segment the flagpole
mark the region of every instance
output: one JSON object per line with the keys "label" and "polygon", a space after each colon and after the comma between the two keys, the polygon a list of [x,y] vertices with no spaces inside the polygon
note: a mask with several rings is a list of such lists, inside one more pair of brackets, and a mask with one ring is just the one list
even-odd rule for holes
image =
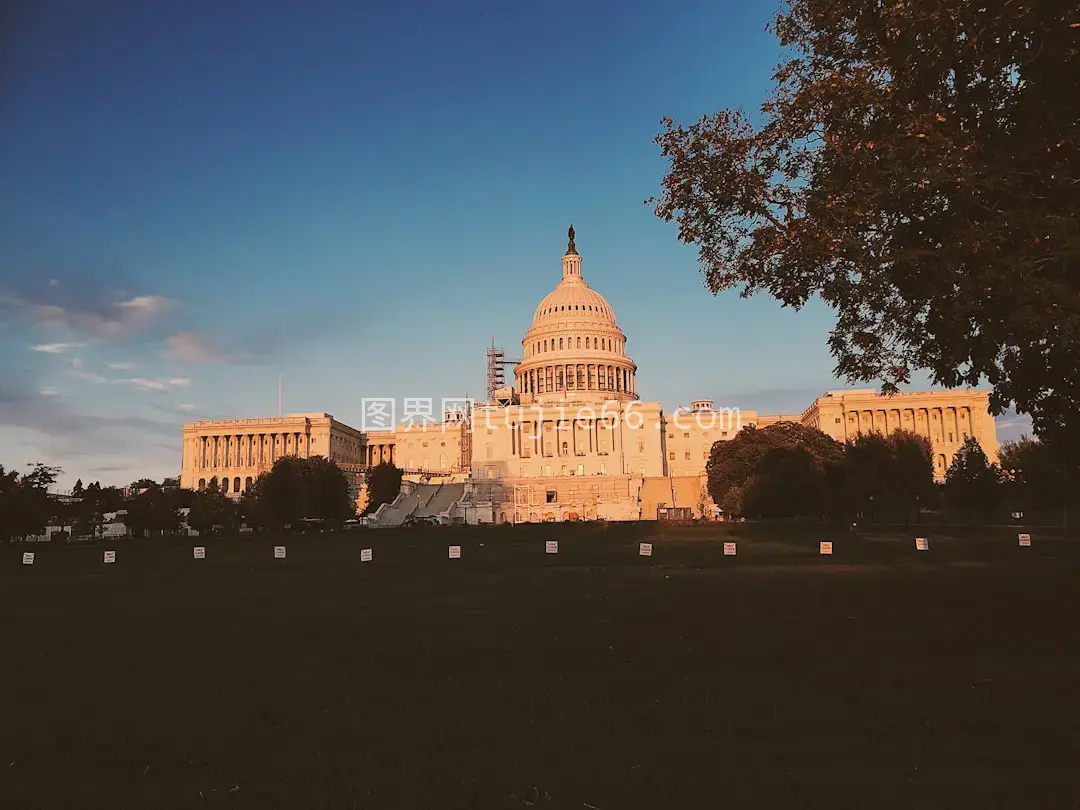
{"label": "flagpole", "polygon": [[283,369],[279,369],[278,399],[278,418],[282,418],[282,389],[283,373]]}

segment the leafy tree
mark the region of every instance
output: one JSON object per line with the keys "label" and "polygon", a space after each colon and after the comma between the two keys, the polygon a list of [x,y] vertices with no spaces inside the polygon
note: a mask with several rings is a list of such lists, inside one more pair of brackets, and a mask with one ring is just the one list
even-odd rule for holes
{"label": "leafy tree", "polygon": [[300,458],[293,456],[285,456],[277,460],[270,471],[260,476],[260,506],[270,525],[279,529],[287,525],[295,524],[306,516],[306,512],[304,476],[300,468]]}
{"label": "leafy tree", "polygon": [[165,492],[159,486],[155,485],[128,499],[125,504],[126,512],[123,519],[124,523],[134,536],[139,537],[174,532],[179,528],[180,520],[176,499]]}
{"label": "leafy tree", "polygon": [[917,517],[921,505],[931,506],[934,485],[931,446],[928,439],[906,431],[897,431],[888,435],[876,432],[861,434],[847,444],[845,448],[841,489],[846,507],[853,512],[865,514],[872,521],[884,514],[902,515],[906,523],[913,514]]}
{"label": "leafy tree", "polygon": [[[822,480],[841,462],[843,450],[842,446],[823,432],[792,422],[781,422],[762,428],[748,426],[739,431],[733,439],[714,443],[706,467],[709,492],[715,502],[731,514],[740,514],[742,510],[733,510],[728,507],[736,505],[727,495],[734,487],[739,489],[741,506],[750,512],[761,508],[762,500],[752,492],[761,473],[760,465],[767,454],[772,450],[800,448],[805,450]],[[827,504],[821,503],[815,511],[827,511]],[[771,471],[778,472],[779,466]]]}
{"label": "leafy tree", "polygon": [[222,493],[216,478],[212,478],[207,487],[194,493],[186,521],[188,526],[201,534],[212,532],[216,527],[233,528],[237,521],[237,505]]}
{"label": "leafy tree", "polygon": [[332,524],[339,524],[355,515],[355,504],[350,497],[350,484],[342,470],[333,462],[321,456],[314,456],[299,460],[305,491],[306,517],[322,520]]}
{"label": "leafy tree", "polygon": [[908,431],[897,431],[889,436],[893,457],[891,480],[891,490],[895,500],[904,511],[906,523],[909,514],[913,514],[918,522],[921,507],[931,507],[935,498],[932,447],[928,438]]}
{"label": "leafy tree", "polygon": [[1067,455],[1067,448],[1062,448],[1051,441],[1041,441],[1023,435],[1018,441],[1004,443],[999,450],[1000,465],[1010,496],[1010,511],[1019,510],[1028,513],[1035,512],[1061,519],[1067,527],[1069,510],[1080,504],[1080,494],[1076,490],[1077,475],[1072,474],[1075,461]]}
{"label": "leafy tree", "polygon": [[746,498],[745,510],[766,517],[781,518],[823,514],[827,501],[826,494],[825,471],[808,449],[801,446],[781,446],[768,451],[757,464],[755,479]]}
{"label": "leafy tree", "polygon": [[922,369],[946,387],[990,381],[995,414],[1010,402],[1031,415],[1038,436],[1054,431],[1074,459],[1080,450],[1080,282],[1080,230],[1075,226],[1080,197],[1076,129],[1080,102],[1080,66],[1075,4],[1025,0],[882,3],[869,0],[788,0],[771,27],[790,57],[773,74],[776,87],[756,125],[740,111],[724,110],[686,127],[667,118],[657,143],[670,164],[660,197],[651,200],[660,219],[677,221],[679,240],[697,247],[707,286],[714,293],[737,288],[743,297],[761,291],[796,309],[818,296],[838,312],[830,344],[840,374],[852,380],[881,380],[889,392]]}
{"label": "leafy tree", "polygon": [[859,435],[848,443],[845,449],[843,466],[844,470],[843,479],[845,485],[843,495],[847,509],[866,515],[868,519],[875,520],[879,510],[887,508],[893,474],[894,451],[888,437],[878,432],[867,432]]}
{"label": "leafy tree", "polygon": [[31,471],[21,476],[14,471],[6,472],[0,466],[0,537],[5,540],[21,540],[27,537],[41,535],[48,524],[54,508],[48,494],[61,472],[60,468],[37,463],[30,465]]}
{"label": "leafy tree", "polygon": [[369,468],[366,478],[368,501],[363,514],[373,514],[383,503],[390,503],[400,494],[403,470],[388,462],[384,462]]}
{"label": "leafy tree", "polygon": [[71,493],[73,497],[82,497],[84,494],[84,486],[81,478],[78,478],[74,485]]}
{"label": "leafy tree", "polygon": [[279,527],[296,523],[305,518],[321,520],[331,524],[339,524],[356,513],[349,495],[349,482],[342,470],[333,462],[319,456],[304,458],[287,456],[277,460],[271,470],[259,477],[242,503],[242,510],[252,525]]}
{"label": "leafy tree", "polygon": [[956,454],[946,473],[945,488],[946,503],[951,510],[971,516],[997,511],[1002,478],[1000,468],[990,462],[975,437],[968,437]]}

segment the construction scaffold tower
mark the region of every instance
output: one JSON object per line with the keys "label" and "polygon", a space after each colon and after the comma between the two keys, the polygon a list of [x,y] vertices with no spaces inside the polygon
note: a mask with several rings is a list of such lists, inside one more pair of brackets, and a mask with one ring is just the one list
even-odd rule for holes
{"label": "construction scaffold tower", "polygon": [[493,336],[491,345],[487,352],[487,400],[490,404],[496,400],[496,391],[506,386],[505,366],[513,366],[519,364],[522,360],[506,360],[503,348],[495,346],[495,340]]}

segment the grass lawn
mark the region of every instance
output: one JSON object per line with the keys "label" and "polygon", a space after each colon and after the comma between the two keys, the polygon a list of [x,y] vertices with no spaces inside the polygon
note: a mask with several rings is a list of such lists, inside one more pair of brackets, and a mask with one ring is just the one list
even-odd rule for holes
{"label": "grass lawn", "polygon": [[[990,808],[1076,808],[1080,799],[1080,541],[1034,536],[1032,548],[1018,548],[1014,529],[971,530],[961,537],[930,536],[930,552],[915,552],[912,534],[867,536],[793,527],[746,526],[692,528],[563,526],[390,530],[289,538],[287,560],[273,560],[274,537],[126,542],[88,547],[8,546],[0,553],[0,808],[510,808]],[[832,558],[817,554],[820,539],[836,541]],[[738,542],[737,557],[723,557],[723,540]],[[655,543],[651,559],[637,555],[642,540]],[[24,549],[37,552],[33,567],[19,564]],[[462,545],[462,559],[448,560],[448,544]],[[103,548],[116,549],[116,564],[102,564]],[[561,541],[557,556],[543,553],[549,539]],[[195,543],[206,545],[206,560],[192,559]],[[374,561],[361,563],[364,547],[374,548]]]}

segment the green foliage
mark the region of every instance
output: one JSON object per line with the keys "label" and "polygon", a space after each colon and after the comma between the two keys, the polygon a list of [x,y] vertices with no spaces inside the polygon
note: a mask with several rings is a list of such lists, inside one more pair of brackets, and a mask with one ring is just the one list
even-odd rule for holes
{"label": "green foliage", "polygon": [[842,472],[839,478],[843,481],[842,496],[845,509],[850,512],[868,514],[871,519],[888,514],[895,516],[902,514],[906,522],[913,514],[917,517],[920,506],[930,506],[933,500],[934,486],[931,445],[927,438],[905,431],[897,431],[887,436],[874,432],[860,435],[846,445]]}
{"label": "green foliage", "polygon": [[1080,73],[1075,4],[1025,0],[988,2],[880,3],[867,0],[788,0],[772,28],[790,58],[774,72],[775,91],[763,105],[760,126],[739,111],[724,110],[686,127],[667,118],[657,142],[670,164],[660,197],[651,200],[660,219],[677,220],[679,240],[696,246],[710,291],[764,292],[796,309],[818,296],[838,313],[830,344],[839,374],[853,380],[882,380],[887,391],[909,381],[914,370],[925,369],[944,386],[992,384],[994,413],[1010,403],[1031,416],[1040,438],[1060,430],[1073,458],[1080,450],[1080,275],[1078,271],[1080,188],[1076,127],[1080,108]]}
{"label": "green foliage", "polygon": [[935,501],[935,490],[931,444],[928,438],[908,431],[899,431],[890,435],[893,453],[891,483],[891,489],[895,502],[905,510],[905,514],[911,509],[917,516],[920,506],[932,508]]}
{"label": "green foliage", "polygon": [[[745,513],[775,516],[827,512],[825,481],[842,458],[842,446],[823,432],[792,422],[780,422],[763,428],[747,426],[740,430],[732,440],[714,443],[706,467],[709,492],[715,502],[730,515]],[[809,495],[780,496],[784,483],[799,480],[808,487]],[[801,450],[802,454],[781,454],[772,456],[767,464],[763,461],[773,450]]]}
{"label": "green foliage", "polygon": [[403,471],[392,464],[384,462],[369,469],[366,478],[368,501],[364,511],[365,514],[373,514],[382,504],[392,502],[400,493]]}
{"label": "green foliage", "polygon": [[6,471],[0,465],[0,541],[24,540],[27,537],[42,535],[55,509],[48,494],[61,472],[60,468],[37,463],[30,465],[30,472],[20,476],[16,471]]}
{"label": "green foliage", "polygon": [[355,507],[350,497],[348,479],[337,465],[321,456],[305,458],[287,456],[277,460],[271,470],[259,477],[242,503],[242,510],[250,525],[267,526],[277,528],[296,523],[305,518],[325,521],[331,524],[340,524],[355,514]]}
{"label": "green foliage", "polygon": [[194,492],[186,521],[188,526],[201,534],[212,532],[216,528],[230,529],[235,527],[238,521],[237,506],[233,501],[223,494],[215,477],[210,480],[205,489]]}
{"label": "green foliage", "polygon": [[[177,531],[181,522],[178,510],[178,499],[174,491],[164,491],[151,481],[152,486],[146,487],[144,491],[127,499],[124,505],[126,513],[123,517],[124,524],[135,537],[153,536]],[[144,489],[141,485],[136,489]]]}
{"label": "green foliage", "polygon": [[714,500],[729,516],[742,514],[776,518],[864,513],[873,519],[880,514],[904,515],[904,519],[935,500],[931,450],[928,439],[901,430],[887,436],[877,433],[863,434],[844,446],[820,431],[790,422],[781,422],[764,428],[748,427],[741,430],[732,441],[714,443],[707,467],[709,490]]}
{"label": "green foliage", "polygon": [[985,453],[974,437],[968,437],[955,455],[946,473],[945,490],[946,504],[950,510],[971,515],[990,515],[1000,508],[999,495],[1003,478],[999,467],[989,462]]}
{"label": "green foliage", "polygon": [[806,516],[820,516],[826,510],[827,496],[824,471],[810,451],[802,446],[776,448],[766,452],[757,465],[755,479],[744,504],[745,511],[762,516],[779,518]]}
{"label": "green foliage", "polygon": [[1080,492],[1077,485],[1080,478],[1077,474],[1075,458],[1064,448],[1052,441],[1043,441],[1024,436],[1017,441],[1004,443],[999,450],[1000,467],[1007,483],[1010,511],[1020,510],[1029,515],[1034,512],[1042,519],[1056,520],[1059,516],[1067,523],[1069,509],[1080,507]]}

